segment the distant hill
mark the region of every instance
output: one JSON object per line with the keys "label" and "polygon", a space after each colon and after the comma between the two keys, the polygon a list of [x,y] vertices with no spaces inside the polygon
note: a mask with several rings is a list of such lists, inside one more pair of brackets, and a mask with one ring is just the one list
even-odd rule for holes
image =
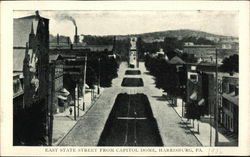
{"label": "distant hill", "polygon": [[195,37],[209,37],[207,36],[212,37],[225,37],[227,36],[218,35],[214,34],[201,31],[185,29],[181,29],[179,30],[172,30],[156,32],[146,33],[141,34],[138,36],[142,36],[146,37],[150,36],[154,36],[161,37],[159,36],[172,37],[192,37],[190,36]]}
{"label": "distant hill", "polygon": [[219,35],[205,32],[201,31],[185,29],[181,29],[179,30],[171,30],[165,31],[153,32],[138,34],[134,34],[123,36],[125,35],[118,36],[120,35],[116,36],[121,39],[125,37],[135,36],[137,37],[141,37],[144,41],[148,41],[148,42],[157,40],[159,41],[164,40],[165,37],[174,37],[179,39],[191,37],[200,38],[209,38],[212,40],[217,38],[217,40],[221,38],[235,38],[237,37],[229,36]]}

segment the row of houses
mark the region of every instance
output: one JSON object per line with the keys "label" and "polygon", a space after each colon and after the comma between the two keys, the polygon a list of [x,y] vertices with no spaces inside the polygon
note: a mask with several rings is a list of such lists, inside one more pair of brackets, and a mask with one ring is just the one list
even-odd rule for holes
{"label": "row of houses", "polygon": [[217,60],[218,64],[222,64],[223,59],[232,55],[240,53],[239,52],[239,45],[236,43],[227,43],[220,45],[196,45],[192,43],[185,43],[182,53],[184,53],[188,55],[189,60],[194,60],[194,62],[201,63],[201,62],[206,63],[215,63],[216,61],[216,54],[217,56]]}
{"label": "row of houses", "polygon": [[[238,73],[232,73],[218,72],[217,81],[216,80],[216,62],[204,62],[188,63],[182,60],[180,57],[176,56],[170,59],[169,60],[167,56],[163,50],[161,50],[155,54],[151,55],[155,57],[159,57],[163,59],[175,69],[177,86],[176,88],[179,92],[179,94],[185,103],[184,108],[184,116],[186,116],[185,110],[191,102],[195,101],[196,105],[200,107],[201,116],[209,115],[215,118],[216,110],[216,104],[218,107],[217,115],[219,123],[230,132],[236,136],[238,135],[238,123],[239,103],[238,105],[239,91],[238,93],[239,80]],[[212,47],[202,46],[202,50],[193,48],[190,50],[197,54],[211,53],[214,57],[214,48]],[[217,97],[217,102],[216,99],[216,90],[218,90]]]}
{"label": "row of houses", "polygon": [[[216,64],[192,63],[186,63],[180,58],[176,56],[168,62],[176,67],[178,87],[183,90],[182,97],[187,107],[190,102],[195,101],[197,105],[201,108],[201,116],[210,115],[215,117],[215,113],[218,115],[218,122],[230,132],[238,136],[238,119],[239,105],[238,101],[239,96],[238,87],[239,84],[238,73],[230,74],[228,73],[218,72],[217,82],[216,79]],[[218,99],[216,99],[216,87],[218,91]],[[218,114],[216,111],[216,104],[218,107]],[[174,58],[175,62],[172,61]]]}

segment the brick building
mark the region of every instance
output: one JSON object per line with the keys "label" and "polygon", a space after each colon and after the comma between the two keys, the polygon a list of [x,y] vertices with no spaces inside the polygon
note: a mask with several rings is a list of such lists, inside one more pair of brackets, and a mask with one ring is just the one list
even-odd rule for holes
{"label": "brick building", "polygon": [[[52,103],[52,110],[53,114],[56,113],[65,111],[65,109],[69,106],[70,100],[69,95],[70,93],[64,87],[63,83],[64,65],[64,61],[61,55],[50,55],[50,79],[49,83],[50,85],[50,90],[52,94],[49,94],[50,98],[49,97],[50,102],[48,103]],[[50,104],[49,106],[51,106]]]}

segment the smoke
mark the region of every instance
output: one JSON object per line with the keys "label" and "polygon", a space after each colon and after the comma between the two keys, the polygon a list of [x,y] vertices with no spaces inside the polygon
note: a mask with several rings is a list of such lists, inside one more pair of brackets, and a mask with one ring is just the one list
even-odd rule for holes
{"label": "smoke", "polygon": [[76,22],[74,18],[72,16],[65,14],[57,14],[56,17],[57,18],[60,20],[66,20],[71,21],[74,25],[75,26],[76,26]]}

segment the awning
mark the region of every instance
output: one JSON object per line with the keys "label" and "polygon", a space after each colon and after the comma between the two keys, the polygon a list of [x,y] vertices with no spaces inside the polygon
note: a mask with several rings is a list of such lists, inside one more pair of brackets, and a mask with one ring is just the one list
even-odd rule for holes
{"label": "awning", "polygon": [[62,92],[63,96],[67,96],[71,93],[69,91],[64,88],[63,87],[60,91],[61,94]]}
{"label": "awning", "polygon": [[67,97],[61,96],[63,95],[58,95],[57,98],[63,100],[67,100]]}
{"label": "awning", "polygon": [[191,94],[190,99],[193,100],[197,100],[197,92],[195,91]]}
{"label": "awning", "polygon": [[88,89],[90,87],[86,84],[85,83],[85,88]]}
{"label": "awning", "polygon": [[198,102],[198,106],[200,106],[204,105],[205,100],[203,98]]}

